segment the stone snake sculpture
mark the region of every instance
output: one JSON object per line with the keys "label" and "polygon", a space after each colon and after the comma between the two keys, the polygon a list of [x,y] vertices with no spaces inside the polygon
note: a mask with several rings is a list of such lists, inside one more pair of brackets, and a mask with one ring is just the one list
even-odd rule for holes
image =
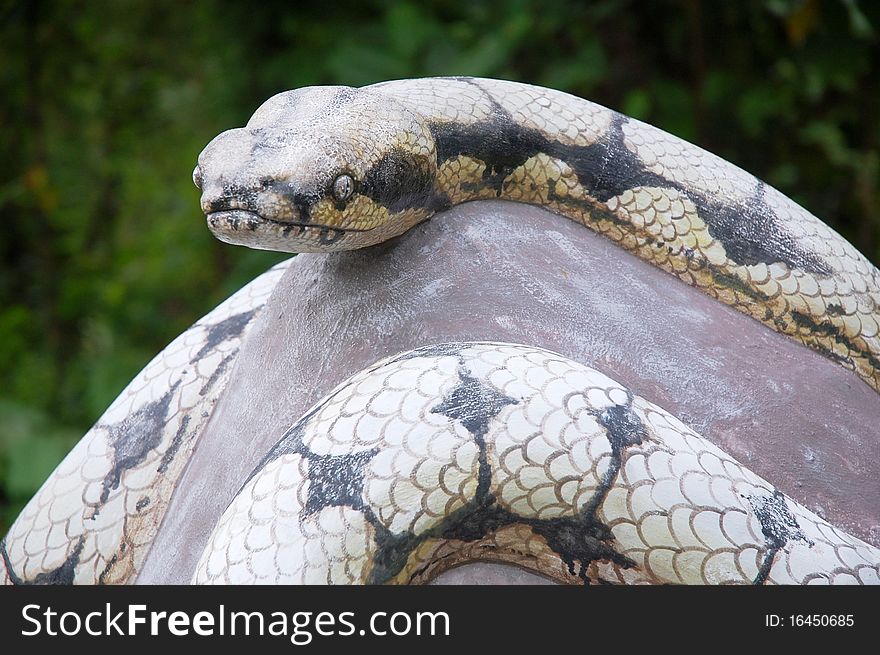
{"label": "stone snake sculpture", "polygon": [[[671,415],[592,368],[540,348],[512,343],[437,343],[388,358],[345,381],[296,421],[252,474],[218,523],[195,571],[194,582],[419,583],[460,562],[489,559],[511,562],[565,582],[676,583],[880,583],[880,550],[834,527],[789,498]],[[194,174],[210,228],[221,241],[297,253],[363,248],[393,238],[444,209],[470,200],[497,199],[540,205],[603,234],[631,252],[844,366],[875,390],[880,389],[880,273],[833,230],[778,192],[721,159],[645,124],[561,92],[496,80],[456,78],[390,82],[363,88],[317,87],[283,93],[267,101],[244,128],[223,133],[204,149]],[[130,385],[39,490],[0,545],[0,574],[9,582],[129,582],[137,575],[182,471],[227,380],[239,346],[287,263],[256,279],[169,345]]]}

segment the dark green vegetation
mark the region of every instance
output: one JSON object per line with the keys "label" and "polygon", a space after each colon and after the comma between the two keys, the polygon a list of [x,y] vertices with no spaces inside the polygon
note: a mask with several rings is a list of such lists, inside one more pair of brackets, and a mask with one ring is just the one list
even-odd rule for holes
{"label": "dark green vegetation", "polygon": [[144,364],[175,336],[238,287],[284,256],[231,247],[215,241],[206,230],[190,175],[199,150],[219,131],[243,124],[262,100],[281,90],[310,84],[365,84],[384,79],[426,75],[465,74],[516,79],[567,90],[645,120],[702,145],[773,184],[837,228],[874,261],[880,259],[880,105],[878,54],[880,3],[854,0],[791,0],[626,2],[442,0],[435,2],[227,2],[39,1],[0,3],[0,222],[0,535],[52,468]]}

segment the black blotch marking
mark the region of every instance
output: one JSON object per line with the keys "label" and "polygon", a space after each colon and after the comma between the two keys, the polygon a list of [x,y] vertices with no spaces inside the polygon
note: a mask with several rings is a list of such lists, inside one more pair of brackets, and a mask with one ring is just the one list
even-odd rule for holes
{"label": "black blotch marking", "polygon": [[264,455],[241,485],[233,498],[237,497],[248,483],[268,465],[276,459],[286,454],[299,453],[305,448],[302,442],[302,433],[305,428],[305,421],[301,419],[287,431],[280,441]]}
{"label": "black blotch marking", "polygon": [[[98,576],[98,584],[107,584],[107,578],[119,560],[120,555],[125,553],[128,548],[128,544],[123,541],[119,547],[119,552],[114,554],[108,561],[104,568]],[[148,505],[151,499],[144,497],[139,501],[137,509],[141,510],[140,504],[145,501],[144,506]]]}
{"label": "black blotch marking", "polygon": [[[111,491],[119,486],[123,473],[143,462],[149,453],[159,445],[171,402],[182,380],[178,380],[157,400],[148,403],[116,424],[102,426],[108,431],[108,441],[113,450],[113,465],[102,482],[102,489],[98,505],[105,504]],[[256,309],[226,319],[208,328],[207,340],[194,359],[200,358],[224,340],[239,335],[252,318]],[[8,562],[4,542],[2,552],[11,579],[16,584],[72,584],[73,576],[84,542],[82,537],[73,553],[63,565],[51,572],[39,574],[32,582],[23,581],[16,577]],[[191,418],[188,414],[183,418],[176,434],[157,468],[158,473],[164,473],[181,445]],[[136,505],[136,510],[140,511],[150,503],[149,498],[143,498]],[[115,561],[115,555],[99,578],[99,582]],[[97,506],[92,514],[93,518],[99,514],[101,508]]]}
{"label": "black blotch marking", "polygon": [[504,178],[530,158],[541,152],[546,152],[552,142],[535,129],[526,128],[515,123],[510,116],[496,105],[489,119],[475,123],[464,125],[446,122],[428,124],[436,145],[438,166],[444,162],[460,155],[475,158],[486,164],[483,176],[483,184],[492,188],[500,195]]}
{"label": "black blotch marking", "polygon": [[139,512],[151,504],[151,500],[147,495],[137,501],[136,506],[136,511]]}
{"label": "black blotch marking", "polygon": [[544,537],[549,547],[563,559],[572,575],[577,575],[588,585],[587,567],[596,560],[611,561],[625,569],[636,565],[633,561],[615,551],[612,544],[613,536],[609,528],[596,518],[596,513],[619,470],[623,449],[648,437],[642,421],[630,410],[631,394],[627,406],[614,406],[597,415],[600,422],[607,430],[613,453],[612,463],[592,499],[577,516],[540,519],[519,516],[498,505],[495,496],[489,492],[491,481],[491,469],[487,463],[485,437],[490,422],[504,406],[518,402],[484,385],[466,373],[459,371],[460,382],[442,402],[431,410],[459,421],[473,436],[479,448],[479,472],[477,492],[471,501],[445,518],[434,527],[418,535],[408,532],[395,535],[382,526],[371,512],[364,513],[375,530],[377,549],[368,584],[386,583],[401,571],[412,551],[426,539],[435,538],[466,541],[475,541],[508,525],[521,524],[529,526],[534,533]]}
{"label": "black blotch marking", "polygon": [[697,207],[698,212],[709,228],[710,234],[723,245],[728,256],[734,261],[744,265],[769,264],[782,261],[791,269],[799,269],[821,276],[830,276],[834,271],[819,255],[804,248],[784,229],[777,215],[763,201],[766,185],[762,182],[758,182],[750,199],[740,203],[727,203],[690,191],[685,191]]}
{"label": "black blotch marking", "polygon": [[518,404],[517,400],[509,397],[484,384],[464,370],[459,370],[459,383],[441,403],[433,407],[430,411],[460,421],[465,428],[474,435],[478,443],[482,443],[484,437],[488,430],[490,421],[506,406]]}
{"label": "black blotch marking", "polygon": [[622,462],[622,455],[627,447],[640,444],[649,437],[641,418],[632,409],[633,395],[626,389],[627,399],[624,405],[616,404],[603,410],[592,412],[597,421],[605,430],[612,450],[611,461],[610,465],[604,474],[598,490],[586,505],[584,511],[590,515],[594,515],[603,501],[619,472]]}
{"label": "black blotch marking", "polygon": [[[106,584],[107,577],[117,563],[119,555],[118,553],[114,553],[112,557],[108,561],[104,568],[101,572],[98,577],[98,584],[102,585]],[[125,545],[123,542],[123,546]]]}
{"label": "black blotch marking", "polygon": [[347,506],[357,510],[363,510],[364,506],[362,497],[363,479],[363,468],[378,452],[377,448],[356,453],[334,456],[321,456],[310,453],[307,457],[310,484],[306,503],[303,514],[304,518],[312,515],[327,507],[340,506]]}
{"label": "black blotch marking", "polygon": [[177,431],[168,448],[163,455],[159,465],[156,471],[164,474],[176,455],[181,445],[190,421],[191,416],[186,414],[183,418]]}
{"label": "black blotch marking", "polygon": [[548,546],[562,558],[571,574],[577,574],[586,585],[590,583],[587,573],[588,565],[594,561],[611,561],[623,568],[630,568],[636,565],[633,561],[615,550],[611,544],[613,537],[611,530],[596,517],[594,513],[583,512],[576,517],[559,517],[542,521],[529,521],[533,531],[546,539]]}
{"label": "black blotch marking", "polygon": [[223,342],[229,339],[237,337],[241,334],[253,318],[258,310],[254,309],[229,317],[215,324],[206,327],[207,334],[205,342],[192,360],[194,362],[200,359]]}
{"label": "black blotch marking", "polygon": [[619,457],[627,447],[640,444],[647,438],[647,431],[641,419],[632,409],[631,405],[633,397],[628,391],[628,401],[623,405],[616,404],[594,414],[600,425],[606,429],[611,446],[613,455]]}
{"label": "black blotch marking", "polygon": [[347,232],[343,229],[336,228],[325,226],[321,226],[319,233],[319,242],[323,245],[330,245],[340,240]]}
{"label": "black blotch marking", "polygon": [[374,537],[377,547],[373,557],[373,565],[367,578],[367,584],[385,584],[401,571],[410,554],[427,536],[424,534],[416,536],[410,531],[395,534],[383,525],[370,507],[364,507],[363,512],[364,516],[374,530]]}
{"label": "black blotch marking", "polygon": [[324,407],[335,396],[331,396],[315,406],[292,425],[281,438],[264,456],[257,464],[233,497],[237,497],[248,483],[270,463],[276,459],[288,454],[298,454],[307,458],[313,455],[303,442],[303,436],[305,429],[312,417]]}
{"label": "black blotch marking", "polygon": [[763,200],[766,187],[761,181],[756,184],[751,198],[740,203],[710,196],[649,171],[644,164],[624,143],[623,127],[630,119],[620,114],[616,114],[607,133],[597,142],[589,146],[566,146],[556,143],[549,153],[572,165],[581,183],[590,193],[603,202],[628,190],[640,186],[673,188],[691,200],[714,238],[721,242],[729,258],[742,265],[769,264],[782,261],[791,268],[799,268],[818,275],[830,275],[833,271],[818,255],[802,248],[782,227],[777,216]]}
{"label": "black blotch marking", "polygon": [[[276,194],[286,199],[292,206],[298,219],[297,223],[310,223],[314,204],[320,200],[320,196],[315,193],[310,193],[304,192],[293,186],[290,182],[284,181],[275,181],[273,189]],[[306,229],[302,226],[300,234]]]}
{"label": "black blotch marking", "polygon": [[425,207],[434,196],[434,177],[430,162],[424,157],[400,148],[392,148],[372,167],[366,173],[358,191],[386,208],[393,214],[415,207]]}
{"label": "black blotch marking", "polygon": [[[479,448],[478,486],[473,499],[428,530],[417,535],[409,531],[393,534],[363,501],[363,470],[377,453],[377,449],[341,456],[320,456],[310,451],[302,441],[309,421],[334,397],[330,396],[297,421],[262,459],[239,490],[243,488],[272,461],[286,454],[299,454],[307,460],[311,485],[303,519],[329,506],[347,506],[359,511],[373,528],[376,545],[372,568],[367,580],[369,584],[385,584],[400,572],[414,549],[430,537],[473,542],[505,526],[516,524],[526,525],[545,539],[549,547],[561,557],[573,575],[577,575],[588,585],[587,568],[592,561],[611,561],[623,568],[635,567],[635,562],[614,551],[611,530],[595,516],[619,471],[623,450],[647,438],[647,432],[639,417],[631,409],[632,395],[628,392],[627,404],[613,406],[595,414],[599,423],[606,429],[612,449],[612,462],[594,495],[577,516],[537,519],[519,516],[499,506],[491,490],[491,470],[487,458],[485,438],[491,422],[505,406],[519,403],[482,382],[460,367],[459,382],[431,411],[458,421],[470,432]],[[392,362],[423,356],[458,356],[472,344],[447,343],[423,347],[403,354]]]}
{"label": "black blotch marking", "polygon": [[5,538],[0,542],[0,556],[3,560],[9,578],[13,585],[72,585],[75,577],[75,571],[84,547],[85,536],[81,536],[73,550],[61,565],[53,570],[40,573],[31,580],[23,579],[16,574],[9,559],[6,547]]}
{"label": "black blotch marking", "polygon": [[[790,315],[794,323],[799,327],[808,329],[811,333],[830,337],[836,342],[844,346],[867,360],[874,369],[880,369],[880,359],[866,347],[858,345],[848,336],[840,331],[838,327],[830,322],[818,322],[813,317],[798,311],[792,311]],[[847,359],[830,349],[821,348],[816,345],[808,344],[824,354],[837,358],[841,362]]]}
{"label": "black blotch marking", "polygon": [[556,180],[548,180],[548,199],[582,211],[593,220],[604,220],[625,228],[632,228],[632,223],[620,218],[616,213],[611,211],[606,206],[597,204],[591,200],[568,195],[563,196],[558,194],[556,190]]}
{"label": "black blotch marking", "polygon": [[208,213],[227,211],[239,208],[236,202],[239,198],[243,198],[250,193],[236,185],[224,184],[221,196],[210,200],[208,204]]}
{"label": "black blotch marking", "polygon": [[432,214],[437,213],[451,209],[454,204],[451,199],[446,193],[435,190],[434,194],[429,199],[426,205],[426,209]]}
{"label": "black blotch marking", "polygon": [[806,537],[787,505],[783,493],[776,488],[771,496],[744,496],[750,503],[761,526],[767,549],[758,573],[753,581],[754,585],[763,585],[768,578],[775,556],[790,540],[801,541],[812,547],[814,543]]}
{"label": "black blotch marking", "polygon": [[[751,287],[734,274],[726,273],[721,271],[714,265],[708,263],[708,268],[714,281],[720,286],[728,288],[743,294],[757,301],[762,302],[769,301],[770,298],[763,292],[756,288]],[[772,319],[772,312],[768,308],[767,312]]]}
{"label": "black blotch marking", "polygon": [[[623,125],[630,119],[620,114],[615,114],[609,129],[596,143],[586,146],[564,144],[548,138],[538,130],[517,124],[496,102],[489,118],[473,124],[434,123],[428,125],[436,144],[438,165],[459,155],[475,158],[485,163],[483,184],[501,194],[504,178],[530,158],[541,152],[568,163],[576,173],[578,180],[591,196],[602,202],[638,186],[673,188],[691,200],[715,239],[722,243],[728,256],[743,265],[783,262],[791,268],[797,268],[819,275],[831,275],[832,269],[818,255],[803,248],[783,229],[778,217],[763,200],[765,185],[758,182],[751,198],[742,202],[714,198],[652,172],[624,144]],[[598,208],[589,205],[591,213]]]}
{"label": "black blotch marking", "polygon": [[158,400],[147,403],[118,423],[104,427],[108,430],[108,440],[113,450],[113,466],[104,478],[99,503],[103,504],[107,501],[110,491],[118,487],[123,472],[139,465],[145,460],[149,452],[159,446],[171,401],[182,381],[178,380]]}
{"label": "black blotch marking", "polygon": [[544,537],[549,547],[562,558],[571,573],[580,577],[586,585],[590,583],[585,570],[592,561],[612,561],[625,569],[636,565],[633,561],[617,553],[610,544],[613,537],[611,530],[592,515],[583,513],[574,517],[560,517],[549,519],[536,519],[519,516],[498,505],[493,495],[485,493],[443,519],[438,525],[418,535],[408,532],[395,535],[382,526],[369,509],[365,514],[375,530],[375,536],[378,547],[374,559],[374,566],[368,579],[368,584],[385,584],[401,571],[412,551],[427,539],[436,538],[469,542],[477,540],[508,525],[528,525],[534,533]]}
{"label": "black blotch marking", "polygon": [[[262,179],[253,186],[231,183],[224,184],[221,195],[209,201],[207,213],[235,210],[244,210],[254,214],[243,219],[239,216],[229,217],[229,225],[234,231],[240,228],[242,220],[246,222],[245,227],[252,230],[256,229],[262,217],[260,210],[262,204],[261,200],[267,195],[283,198],[295,210],[299,223],[309,223],[314,204],[321,199],[321,194],[314,190],[306,191],[300,189],[286,180]],[[256,145],[251,158],[259,159],[258,151],[266,147],[265,145]]]}
{"label": "black blotch marking", "polygon": [[476,492],[477,501],[486,496],[491,482],[491,468],[487,460],[485,438],[491,422],[504,407],[519,403],[515,400],[484,384],[463,370],[459,370],[459,383],[442,402],[431,409],[431,413],[436,413],[458,421],[472,434],[479,448],[478,461],[478,484]]}
{"label": "black blotch marking", "polygon": [[217,381],[224,373],[234,358],[238,355],[239,349],[236,348],[225,356],[217,366],[211,375],[199,391],[199,395],[202,396],[206,395]]}
{"label": "black blotch marking", "polygon": [[242,489],[271,462],[287,454],[297,454],[303,457],[307,462],[310,485],[302,519],[310,516],[327,507],[336,506],[346,506],[367,513],[362,499],[363,479],[363,469],[377,453],[376,449],[341,455],[319,455],[312,452],[303,442],[304,432],[311,418],[325,406],[334,396],[330,396],[323,402],[315,406],[295,423],[260,461],[242,485],[234,497],[238,496]]}
{"label": "black blotch marking", "polygon": [[298,234],[294,235],[298,237],[303,235],[306,231],[306,226],[301,224],[289,224],[283,228],[282,232],[285,237],[290,235],[293,230],[296,229]]}

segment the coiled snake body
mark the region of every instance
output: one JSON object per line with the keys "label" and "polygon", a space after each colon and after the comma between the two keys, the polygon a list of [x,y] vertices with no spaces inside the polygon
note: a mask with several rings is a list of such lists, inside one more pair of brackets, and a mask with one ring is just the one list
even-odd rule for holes
{"label": "coiled snake body", "polygon": [[[456,564],[476,559],[509,561],[563,581],[642,583],[879,583],[880,551],[810,513],[666,412],[585,364],[527,345],[477,342],[434,344],[385,359],[341,384],[292,425],[243,486],[218,523],[195,571],[194,582],[421,582]],[[564,93],[511,82],[469,78],[393,81],[364,88],[315,87],[279,94],[265,103],[244,128],[223,133],[206,147],[193,174],[211,230],[223,241],[267,249],[322,252],[365,247],[390,239],[448,207],[471,200],[497,198],[542,206],[581,223],[679,278],[848,368],[875,390],[880,390],[880,273],[839,235],[780,193],[719,158],[645,124]],[[9,582],[126,582],[137,574],[181,473],[227,378],[239,344],[285,267],[283,263],[247,287],[177,339],[132,383],[35,496],[2,542],[2,572]]]}

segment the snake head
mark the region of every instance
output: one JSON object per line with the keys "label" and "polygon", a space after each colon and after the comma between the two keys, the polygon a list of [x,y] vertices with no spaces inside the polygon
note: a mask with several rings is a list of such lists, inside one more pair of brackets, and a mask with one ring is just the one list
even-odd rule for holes
{"label": "snake head", "polygon": [[224,131],[204,148],[192,177],[202,193],[201,205],[212,233],[222,241],[256,248],[294,252],[318,252],[354,249],[375,244],[400,234],[430,216],[436,168],[436,154],[430,133],[412,112],[377,92],[347,87],[309,87],[279,94],[269,99],[255,112],[245,127]]}

